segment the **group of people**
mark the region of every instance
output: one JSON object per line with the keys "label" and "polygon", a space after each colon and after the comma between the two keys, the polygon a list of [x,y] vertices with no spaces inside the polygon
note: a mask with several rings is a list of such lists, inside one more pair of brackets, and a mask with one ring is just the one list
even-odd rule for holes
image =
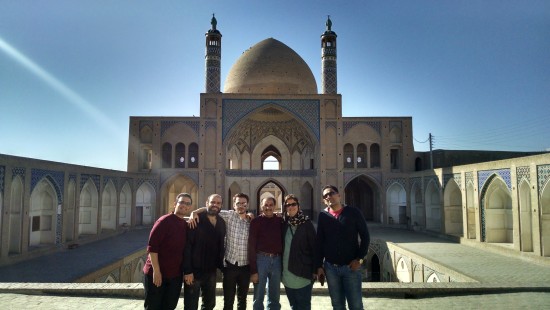
{"label": "group of people", "polygon": [[182,193],[177,196],[172,212],[159,218],[155,223],[151,231],[147,248],[148,258],[144,267],[145,309],[176,309],[183,284],[184,290],[184,309],[198,309],[201,297],[201,309],[214,309],[216,300],[216,278],[218,268],[223,274],[224,309],[232,309],[237,295],[237,309],[246,309],[249,284],[254,283],[253,310],[264,309],[264,300],[267,293],[267,309],[280,309],[280,282],[284,285],[287,298],[292,309],[311,309],[312,284],[317,280],[323,285],[326,279],[333,309],[346,309],[346,301],[349,309],[363,309],[362,298],[362,279],[361,266],[368,250],[370,239],[366,223],[359,209],[343,205],[337,187],[329,184],[322,189],[322,197],[326,207],[319,215],[316,230],[310,218],[301,211],[299,198],[291,194],[284,197],[282,214],[275,213],[277,201],[272,197],[261,199],[261,215],[255,217],[248,212],[249,197],[241,192],[233,196],[233,210],[222,210],[223,198],[217,194],[209,195],[205,206],[192,211],[192,198],[188,193]]}

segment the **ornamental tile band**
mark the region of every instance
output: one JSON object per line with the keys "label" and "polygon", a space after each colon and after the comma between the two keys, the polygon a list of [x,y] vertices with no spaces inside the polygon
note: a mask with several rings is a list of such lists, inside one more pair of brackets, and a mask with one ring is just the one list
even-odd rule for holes
{"label": "ornamental tile band", "polygon": [[264,100],[242,99],[224,99],[222,106],[223,111],[222,140],[224,140],[229,132],[241,119],[245,118],[251,113],[263,107],[270,105],[274,105],[281,108],[303,121],[306,125],[313,133],[318,141],[320,137],[320,105],[319,100]]}

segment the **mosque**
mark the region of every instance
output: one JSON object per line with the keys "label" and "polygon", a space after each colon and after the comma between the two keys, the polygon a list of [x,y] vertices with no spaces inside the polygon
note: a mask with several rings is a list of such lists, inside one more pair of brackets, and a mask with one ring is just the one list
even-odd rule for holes
{"label": "mosque", "polygon": [[1,232],[0,265],[13,262],[86,240],[99,239],[129,227],[150,225],[168,210],[178,193],[189,192],[199,208],[213,192],[223,195],[225,208],[230,208],[232,195],[241,192],[249,194],[251,211],[257,212],[261,198],[272,195],[281,204],[284,195],[292,193],[298,196],[303,210],[315,220],[323,205],[320,195],[321,189],[326,183],[337,186],[348,204],[360,208],[367,221],[404,228],[446,234],[481,242],[507,244],[516,251],[540,257],[550,256],[550,153],[481,163],[473,163],[429,169],[425,152],[414,152],[412,117],[343,117],[342,112],[342,97],[337,88],[337,37],[329,17],[321,37],[321,79],[319,88],[310,68],[294,50],[274,38],[265,39],[246,50],[232,66],[221,89],[222,34],[217,28],[216,18],[212,17],[211,28],[205,33],[205,92],[200,94],[200,117],[160,117],[130,116],[127,171],[117,171],[4,155],[0,155],[0,216]]}

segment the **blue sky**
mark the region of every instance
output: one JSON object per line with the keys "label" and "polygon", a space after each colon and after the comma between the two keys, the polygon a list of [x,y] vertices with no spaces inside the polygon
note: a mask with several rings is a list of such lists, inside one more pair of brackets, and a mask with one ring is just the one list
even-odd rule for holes
{"label": "blue sky", "polygon": [[222,36],[222,85],[230,68],[244,50],[265,38],[272,37],[291,47],[308,63],[320,87],[320,36],[325,29],[326,16],[330,15],[338,40],[338,91],[342,96],[344,116],[412,116],[416,151],[426,151],[428,134],[434,134],[434,148],[539,151],[550,148],[550,1],[460,0],[299,1],[293,0],[269,1],[234,1],[56,0],[0,0],[0,153],[126,171],[129,116],[199,116],[199,94],[204,91],[204,33],[209,29],[211,14],[215,13]]}

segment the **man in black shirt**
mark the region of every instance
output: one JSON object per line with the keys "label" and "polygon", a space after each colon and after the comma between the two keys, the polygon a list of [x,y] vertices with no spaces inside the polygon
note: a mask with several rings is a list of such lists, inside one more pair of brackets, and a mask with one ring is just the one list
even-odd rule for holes
{"label": "man in black shirt", "polygon": [[198,301],[202,290],[202,304],[201,309],[214,309],[216,298],[216,268],[223,269],[224,245],[226,230],[225,221],[218,215],[221,209],[222,203],[222,197],[217,194],[209,195],[206,205],[207,211],[200,214],[198,223],[195,229],[188,230],[188,237],[184,257],[184,310],[194,310],[198,309]]}
{"label": "man in black shirt", "polygon": [[316,257],[317,275],[320,280],[326,278],[333,309],[346,309],[346,299],[349,309],[363,309],[362,298],[362,281],[361,266],[364,258],[367,254],[370,238],[365,220],[359,209],[342,205],[338,189],[332,185],[326,185],[322,191],[322,196],[327,207],[319,214],[317,232],[317,253]]}

